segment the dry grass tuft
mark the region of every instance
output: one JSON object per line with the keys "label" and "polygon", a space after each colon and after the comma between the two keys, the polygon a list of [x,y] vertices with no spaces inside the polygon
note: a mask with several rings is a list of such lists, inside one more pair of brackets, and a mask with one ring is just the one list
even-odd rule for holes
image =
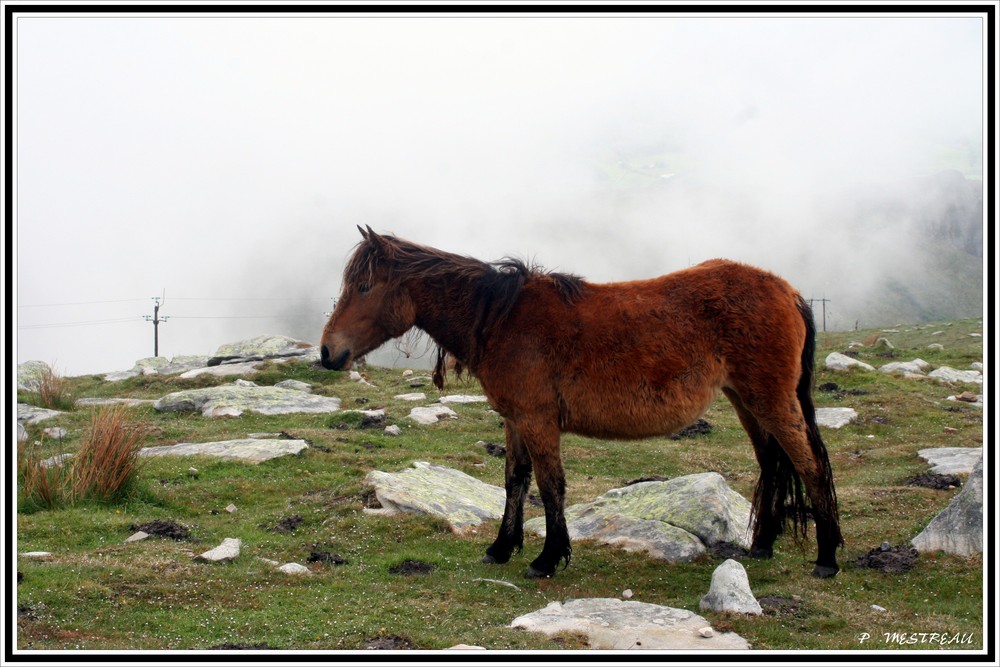
{"label": "dry grass tuft", "polygon": [[87,500],[112,501],[121,497],[138,476],[140,464],[139,453],[150,430],[148,426],[131,418],[124,405],[102,406],[92,414],[90,426],[83,438],[79,451],[70,458],[54,464],[46,464],[25,444],[19,446],[19,465],[25,500],[30,504],[50,509],[62,503],[73,505]]}
{"label": "dry grass tuft", "polygon": [[39,407],[55,410],[66,410],[71,403],[68,393],[68,381],[49,368],[45,368],[40,373],[36,391]]}
{"label": "dry grass tuft", "polygon": [[71,486],[69,490],[72,502],[88,498],[106,501],[116,499],[137,476],[139,468],[139,452],[149,431],[148,426],[132,419],[126,407],[121,404],[101,407],[92,415],[90,427],[84,437],[79,451],[73,459],[70,471]]}

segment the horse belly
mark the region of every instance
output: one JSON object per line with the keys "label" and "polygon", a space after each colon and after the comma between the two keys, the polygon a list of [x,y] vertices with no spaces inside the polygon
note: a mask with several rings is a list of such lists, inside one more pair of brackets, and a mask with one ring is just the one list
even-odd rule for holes
{"label": "horse belly", "polygon": [[697,420],[711,405],[720,392],[721,387],[713,385],[686,390],[658,391],[646,387],[622,388],[612,388],[600,395],[572,396],[572,392],[567,392],[560,407],[561,411],[562,430],[586,436],[610,439],[634,439],[674,434]]}

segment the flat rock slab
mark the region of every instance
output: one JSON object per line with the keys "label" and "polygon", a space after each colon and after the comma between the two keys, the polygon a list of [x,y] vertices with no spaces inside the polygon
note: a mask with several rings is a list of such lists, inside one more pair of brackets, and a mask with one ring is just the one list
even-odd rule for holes
{"label": "flat rock slab", "polygon": [[200,562],[230,562],[239,556],[241,549],[241,540],[234,538],[225,538],[219,546],[194,557],[194,560]]}
{"label": "flat rock slab", "polygon": [[977,370],[970,370],[964,371],[945,366],[942,366],[929,373],[927,377],[935,379],[943,383],[955,383],[953,382],[983,384],[983,376],[981,372]]}
{"label": "flat rock slab", "polygon": [[251,376],[257,373],[259,369],[263,364],[263,361],[250,361],[238,363],[225,364],[208,367],[202,367],[189,370],[179,376],[184,379],[189,379],[197,377],[201,375],[209,375],[217,377],[224,377],[237,375],[242,377]]}
{"label": "flat rock slab", "polygon": [[404,512],[430,515],[445,519],[454,531],[459,532],[479,525],[482,521],[502,518],[506,494],[503,489],[483,482],[458,470],[423,462],[415,462],[411,468],[395,473],[372,471],[365,478],[365,483],[374,487],[377,499],[386,513]]}
{"label": "flat rock slab", "polygon": [[841,407],[843,408],[819,408],[815,409],[817,424],[824,427],[838,429],[854,421],[858,416],[857,412],[851,408]]}
{"label": "flat rock slab", "polygon": [[316,350],[316,347],[309,343],[281,335],[263,335],[254,338],[220,346],[215,353],[214,358],[253,357],[253,356],[268,357],[305,356]]}
{"label": "flat rock slab", "polygon": [[457,419],[458,415],[451,409],[443,405],[433,405],[429,406],[414,408],[410,411],[409,417],[418,423],[424,425],[430,425],[446,419]]}
{"label": "flat rock slab", "polygon": [[112,405],[116,405],[120,404],[129,407],[134,407],[153,404],[156,400],[148,399],[122,398],[80,398],[75,401],[75,405],[79,407],[90,407]]}
{"label": "flat rock slab", "polygon": [[924,459],[932,466],[929,472],[937,474],[958,474],[971,473],[977,464],[981,464],[983,457],[983,447],[970,448],[948,447],[946,448],[930,448],[917,451],[919,456]]}
{"label": "flat rock slab", "polygon": [[480,395],[448,395],[440,398],[439,402],[444,405],[451,404],[488,403],[486,396]]}
{"label": "flat rock slab", "polygon": [[935,517],[928,525],[911,543],[918,552],[932,552],[941,551],[966,557],[983,552],[983,474],[981,460],[976,466],[960,492],[953,497],[948,507]]}
{"label": "flat rock slab", "polygon": [[[625,487],[611,490],[589,503],[574,505],[565,510],[567,528],[571,539],[594,539],[606,544],[632,551],[643,551],[655,558],[673,562],[687,562],[706,552],[708,547],[725,542],[749,548],[749,524],[751,508],[749,501],[728,487],[723,477],[719,473],[709,472],[662,481],[641,482]],[[545,517],[537,517],[524,523],[524,529],[545,535]]]}
{"label": "flat rock slab", "polygon": [[299,413],[336,413],[340,407],[340,399],[312,395],[304,392],[274,387],[242,386],[227,385],[225,386],[174,392],[154,402],[154,408],[160,412],[177,411],[201,411],[205,417],[236,416],[248,411],[268,415]]}
{"label": "flat rock slab", "polygon": [[699,631],[710,625],[705,618],[686,610],[635,601],[625,601],[613,598],[572,599],[564,603],[552,602],[542,609],[519,617],[511,623],[511,627],[553,635],[563,632],[580,633],[587,637],[591,648],[610,650],[661,650],[665,649],[746,650],[750,648],[748,642],[737,634],[729,632],[714,633],[709,637],[703,637]]}
{"label": "flat rock slab", "polygon": [[17,403],[17,422],[22,425],[27,424],[34,424],[60,416],[63,412],[43,408],[22,403]]}
{"label": "flat rock slab", "polygon": [[237,460],[255,464],[272,459],[290,455],[297,455],[309,447],[304,440],[278,439],[248,439],[201,443],[181,443],[173,445],[150,447],[140,450],[140,456],[145,457],[170,456],[194,456],[198,455],[215,457],[225,460]]}

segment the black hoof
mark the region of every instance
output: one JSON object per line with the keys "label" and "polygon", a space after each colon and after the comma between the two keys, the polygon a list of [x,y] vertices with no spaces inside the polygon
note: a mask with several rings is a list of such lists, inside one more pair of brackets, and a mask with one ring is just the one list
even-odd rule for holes
{"label": "black hoof", "polygon": [[758,559],[769,559],[773,557],[773,549],[767,548],[753,548],[750,552],[751,558]]}
{"label": "black hoof", "polygon": [[541,578],[551,578],[554,574],[554,570],[546,572],[537,569],[533,566],[529,566],[529,567],[525,574],[525,577],[530,579]]}
{"label": "black hoof", "polygon": [[500,564],[499,560],[488,554],[482,558],[481,562],[485,564]]}
{"label": "black hoof", "polygon": [[830,578],[836,575],[839,571],[839,566],[832,566],[816,565],[811,575],[818,578]]}

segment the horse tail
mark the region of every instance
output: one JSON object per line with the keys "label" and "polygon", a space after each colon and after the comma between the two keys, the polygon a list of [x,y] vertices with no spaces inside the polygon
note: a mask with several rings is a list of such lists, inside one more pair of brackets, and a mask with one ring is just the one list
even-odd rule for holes
{"label": "horse tail", "polygon": [[836,534],[833,536],[836,544],[843,544],[843,538],[839,530],[839,520],[838,505],[829,456],[818,427],[813,399],[815,352],[816,346],[816,332],[812,310],[807,302],[799,295],[797,305],[806,329],[806,336],[801,356],[801,373],[797,389],[797,396],[806,425],[808,438],[814,459],[820,468],[819,486],[823,493],[822,507],[812,508],[814,514],[819,511],[829,520]]}
{"label": "horse tail", "polygon": [[[833,519],[833,525],[837,526],[837,504],[828,454],[818,428],[812,394],[814,378],[815,330],[811,309],[799,296],[797,306],[805,326],[806,334],[800,359],[801,373],[795,390],[806,426],[808,443],[813,457],[820,469],[820,487],[824,490],[823,507],[812,507],[802,481],[790,458],[774,436],[767,432],[761,453],[761,474],[754,492],[752,505],[754,514],[759,518],[770,517],[768,522],[755,521],[754,534],[755,543],[762,531],[770,533],[771,539],[791,524],[793,540],[800,542],[807,537],[807,520],[820,512]],[[836,538],[842,542],[838,527]]]}

